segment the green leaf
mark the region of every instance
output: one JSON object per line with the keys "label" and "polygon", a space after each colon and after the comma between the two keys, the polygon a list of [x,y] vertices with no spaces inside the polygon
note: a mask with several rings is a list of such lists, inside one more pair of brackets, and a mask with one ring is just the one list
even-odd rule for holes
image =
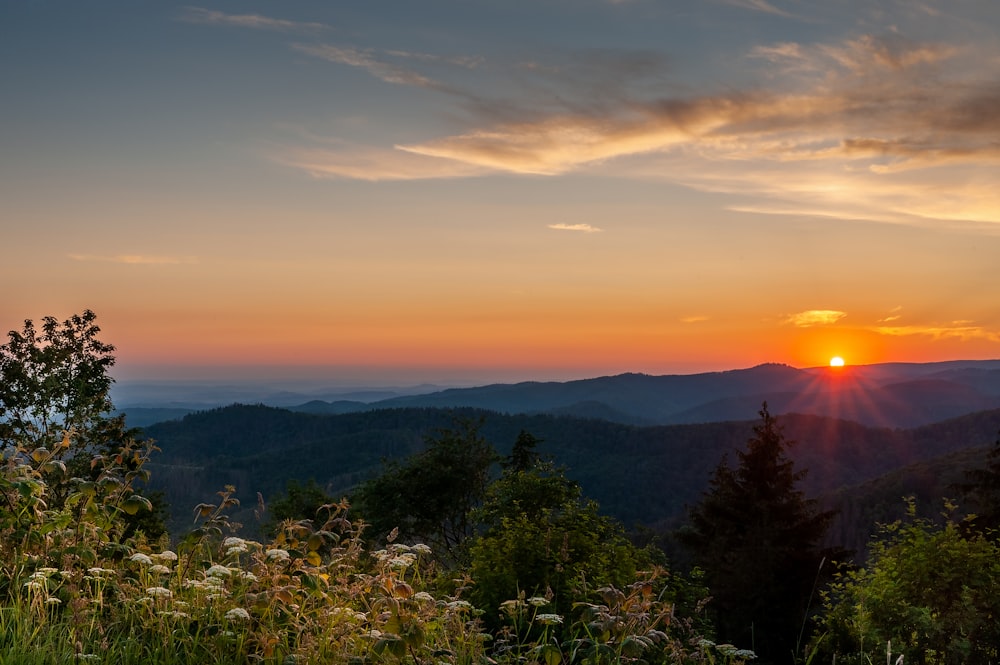
{"label": "green leaf", "polygon": [[152,511],[152,503],[146,498],[136,494],[132,494],[122,502],[121,507],[128,515],[135,515],[141,510]]}

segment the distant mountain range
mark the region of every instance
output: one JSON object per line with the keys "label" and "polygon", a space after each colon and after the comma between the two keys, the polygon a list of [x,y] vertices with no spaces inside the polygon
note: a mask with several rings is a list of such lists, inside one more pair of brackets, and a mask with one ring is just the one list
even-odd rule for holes
{"label": "distant mountain range", "polygon": [[[385,393],[367,393],[354,399],[316,400],[295,404],[286,393],[280,399],[258,402],[315,414],[337,414],[402,407],[477,408],[509,414],[546,414],[596,418],[625,424],[650,425],[703,423],[745,419],[767,401],[772,414],[801,413],[839,418],[877,427],[914,427],[981,410],[1000,408],[1000,360],[927,363],[894,363],[858,366],[798,369],[786,365],[766,364],[747,369],[687,375],[626,374],[565,382],[528,382],[439,390],[433,392],[385,397]],[[133,424],[141,426],[193,411],[173,406],[161,413],[155,408],[124,408]]]}
{"label": "distant mountain range", "polygon": [[697,501],[717,463],[745,445],[764,400],[796,445],[790,449],[797,466],[809,470],[802,489],[843,512],[833,528],[840,543],[861,550],[876,521],[900,517],[903,495],[914,494],[928,515],[937,515],[943,495],[957,498],[951,484],[960,480],[967,469],[981,465],[1000,428],[1000,361],[962,361],[926,364],[890,364],[859,367],[797,369],[782,365],[764,365],[744,370],[679,376],[623,375],[565,382],[501,384],[394,397],[373,402],[312,400],[289,408],[239,404],[186,414],[185,409],[124,409],[130,425],[141,426],[162,450],[150,465],[153,488],[164,491],[174,514],[173,531],[184,531],[190,506],[210,499],[226,484],[236,485],[245,508],[237,518],[250,522],[258,491],[266,502],[281,493],[289,480],[314,480],[337,498],[380,471],[382,460],[403,457],[421,449],[427,437],[461,419],[481,420],[483,435],[505,455],[522,429],[544,440],[540,452],[553,458],[605,511],[629,526],[640,524],[666,530],[683,517],[686,507]]}

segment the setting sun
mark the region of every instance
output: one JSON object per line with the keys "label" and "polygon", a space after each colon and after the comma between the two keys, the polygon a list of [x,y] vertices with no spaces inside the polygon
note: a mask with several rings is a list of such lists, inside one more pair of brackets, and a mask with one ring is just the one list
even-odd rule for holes
{"label": "setting sun", "polygon": [[843,367],[845,364],[844,358],[837,356],[830,358],[830,367]]}

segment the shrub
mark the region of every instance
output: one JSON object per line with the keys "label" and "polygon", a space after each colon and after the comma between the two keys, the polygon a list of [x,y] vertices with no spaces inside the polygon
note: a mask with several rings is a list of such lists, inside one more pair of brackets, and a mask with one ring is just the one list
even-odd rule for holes
{"label": "shrub", "polygon": [[1000,546],[979,533],[968,535],[962,524],[954,519],[955,506],[947,504],[944,525],[916,518],[913,500],[908,505],[909,519],[882,526],[871,547],[871,554],[866,567],[842,572],[823,596],[825,609],[819,636],[814,641],[814,650],[821,662],[868,663],[888,647],[894,658],[902,654],[905,663],[933,663],[978,665],[997,662],[1000,628]]}

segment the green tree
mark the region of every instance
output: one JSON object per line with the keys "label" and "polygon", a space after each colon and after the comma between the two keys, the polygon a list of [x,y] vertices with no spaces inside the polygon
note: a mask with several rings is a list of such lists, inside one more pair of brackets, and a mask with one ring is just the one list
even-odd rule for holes
{"label": "green tree", "polygon": [[474,517],[482,532],[470,545],[470,575],[475,581],[470,597],[484,611],[488,625],[495,625],[501,618],[498,608],[504,602],[525,594],[548,597],[548,611],[567,615],[576,601],[587,599],[587,593],[606,585],[622,586],[633,580],[638,567],[650,562],[648,553],[638,550],[628,542],[620,525],[611,518],[600,514],[598,504],[583,498],[579,485],[569,479],[550,461],[541,459],[533,450],[539,440],[522,431],[500,478],[489,486],[482,507],[475,511]]}
{"label": "green tree", "polygon": [[718,466],[700,503],[689,511],[690,525],[679,533],[680,541],[690,549],[696,563],[704,570],[706,583],[711,591],[718,639],[752,649],[766,662],[791,662],[796,653],[825,554],[817,547],[833,515],[818,510],[815,501],[806,499],[797,486],[806,471],[796,471],[785,453],[790,444],[764,404],[745,451],[738,451],[739,465],[734,470],[724,461]]}
{"label": "green tree", "polygon": [[[101,459],[109,458],[131,476],[128,481],[142,480],[146,473],[128,456],[120,456],[120,451],[134,442],[137,431],[126,427],[124,415],[115,415],[110,393],[113,380],[109,372],[115,363],[114,346],[100,341],[95,312],[87,310],[61,322],[50,316],[44,318],[39,329],[32,320],[25,320],[22,330],[8,332],[8,342],[0,346],[0,453],[9,460],[21,455],[48,460],[39,472],[47,488],[45,503],[51,509],[60,508],[79,482],[95,480],[105,466]],[[157,535],[163,532],[162,509],[158,509],[151,520],[149,515],[135,515],[133,528],[141,526]]]}
{"label": "green tree", "polygon": [[404,542],[422,542],[432,547],[440,557],[453,564],[462,558],[465,541],[474,532],[469,513],[481,502],[490,478],[490,469],[498,459],[497,453],[480,433],[481,422],[459,421],[454,428],[440,430],[436,435],[427,438],[425,449],[402,462],[392,461],[386,464],[382,474],[363,484],[353,500],[360,513],[371,525],[370,536],[379,540],[398,528],[398,538]]}
{"label": "green tree", "polygon": [[953,518],[954,506],[948,504],[943,525],[926,519],[916,519],[915,502],[908,500],[908,519],[882,526],[872,545],[866,567],[843,572],[823,595],[825,613],[813,642],[816,662],[871,663],[889,647],[893,663],[900,655],[907,664],[982,665],[998,662],[1000,651],[1000,544],[977,532],[970,532]]}

